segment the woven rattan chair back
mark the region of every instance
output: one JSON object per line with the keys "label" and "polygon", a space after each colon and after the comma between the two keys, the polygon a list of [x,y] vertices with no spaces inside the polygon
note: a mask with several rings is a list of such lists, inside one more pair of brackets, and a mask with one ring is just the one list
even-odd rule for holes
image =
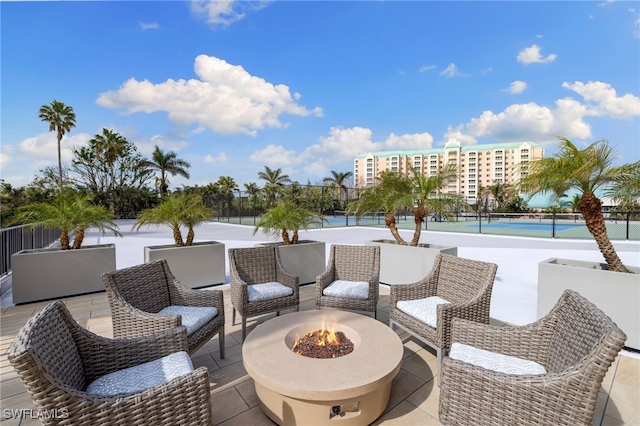
{"label": "woven rattan chair back", "polygon": [[[485,292],[487,286],[489,286],[488,291],[490,295],[496,271],[496,268],[494,264],[443,254],[438,254],[434,262],[433,271],[437,275],[436,282],[436,295],[439,296],[452,303],[467,302],[471,297]],[[486,313],[490,311],[487,308]]]}
{"label": "woven rattan chair back", "polygon": [[[566,291],[562,296],[548,315],[553,319],[553,334],[550,340],[548,358],[545,363],[547,370],[556,372],[564,370],[590,357],[594,357],[595,352],[601,351],[610,336],[619,341],[621,332],[613,321],[595,305],[574,291]],[[601,362],[590,364],[595,370],[604,367],[602,374],[603,378],[609,366]]]}
{"label": "woven rattan chair back", "polygon": [[264,247],[254,247],[238,249],[230,249],[229,254],[234,265],[240,277],[248,284],[256,284],[268,282],[277,282],[276,262],[280,261],[278,254],[278,250],[271,246]]}
{"label": "woven rattan chair back", "polygon": [[376,246],[335,245],[331,245],[329,265],[333,265],[335,269],[334,280],[357,281],[363,281],[368,282],[374,275],[379,275],[380,267],[380,248]]}
{"label": "woven rattan chair back", "polygon": [[73,389],[82,390],[86,387],[83,365],[72,331],[69,326],[71,316],[62,301],[57,301],[50,304],[31,318],[19,332],[9,350],[9,355],[12,363],[25,382],[30,384],[30,390],[37,390],[41,378],[40,368],[36,367],[37,363],[47,374]]}
{"label": "woven rattan chair back", "polygon": [[162,260],[146,263],[105,273],[103,279],[109,299],[118,297],[138,309],[145,312],[156,313],[172,304],[167,281],[175,279],[168,269],[167,262]]}

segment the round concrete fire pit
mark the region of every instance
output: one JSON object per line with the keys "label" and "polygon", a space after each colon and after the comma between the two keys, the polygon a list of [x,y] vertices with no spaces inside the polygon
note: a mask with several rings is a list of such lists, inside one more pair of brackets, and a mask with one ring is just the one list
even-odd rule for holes
{"label": "round concrete fire pit", "polygon": [[[261,324],[247,336],[243,346],[243,362],[248,374],[254,379],[256,392],[263,410],[277,424],[324,425],[366,425],[378,418],[387,406],[392,380],[400,370],[403,353],[403,345],[397,334],[384,324],[365,315],[335,310],[314,310],[283,315]],[[354,343],[354,350],[350,354],[330,359],[315,359],[296,354],[290,348],[297,337],[321,329],[335,321],[334,331],[341,331]]]}

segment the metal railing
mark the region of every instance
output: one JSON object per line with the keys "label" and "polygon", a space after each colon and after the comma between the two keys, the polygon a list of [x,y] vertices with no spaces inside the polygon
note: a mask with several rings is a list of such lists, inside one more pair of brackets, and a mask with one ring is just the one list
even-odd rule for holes
{"label": "metal railing", "polygon": [[26,249],[35,249],[47,247],[60,238],[60,231],[56,229],[41,227],[30,228],[28,225],[22,225],[0,229],[0,248],[1,252],[0,257],[0,277],[11,271],[11,256],[20,251]]}

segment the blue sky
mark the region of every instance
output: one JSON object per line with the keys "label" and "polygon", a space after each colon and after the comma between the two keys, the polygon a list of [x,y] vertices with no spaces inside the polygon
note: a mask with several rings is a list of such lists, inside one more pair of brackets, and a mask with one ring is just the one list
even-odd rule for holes
{"label": "blue sky", "polygon": [[191,179],[170,178],[170,186],[205,184],[230,175],[239,183],[259,182],[257,173],[267,167],[280,168],[296,181],[318,183],[332,171],[353,171],[353,157],[363,152],[441,147],[452,138],[466,145],[531,140],[545,145],[547,155],[555,153],[556,135],[565,136],[580,146],[607,138],[625,163],[640,159],[640,2],[524,2],[268,1],[201,1],[1,2],[1,177],[16,187],[30,183],[38,169],[57,164],[55,135],[38,117],[39,108],[55,99],[75,108],[78,124],[63,140],[63,160],[71,160],[71,147],[82,145],[107,126],[136,144],[141,153],[149,157],[155,144],[191,163]]}

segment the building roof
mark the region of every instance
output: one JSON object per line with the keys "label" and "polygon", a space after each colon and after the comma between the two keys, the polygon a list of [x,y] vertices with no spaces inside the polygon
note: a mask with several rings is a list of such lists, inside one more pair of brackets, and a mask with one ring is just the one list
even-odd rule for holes
{"label": "building roof", "polygon": [[[401,156],[411,156],[418,155],[425,156],[433,154],[444,154],[447,149],[456,149],[454,148],[447,148],[445,144],[445,147],[427,149],[413,150],[404,150],[382,151],[362,153],[354,157],[357,159],[372,155],[376,157]],[[481,144],[460,146],[461,152],[487,151],[491,151],[499,149],[514,149],[519,148],[522,144],[526,143],[530,145],[534,148],[542,148],[542,146],[534,142],[526,141],[520,141],[518,142],[512,142],[488,144]]]}

